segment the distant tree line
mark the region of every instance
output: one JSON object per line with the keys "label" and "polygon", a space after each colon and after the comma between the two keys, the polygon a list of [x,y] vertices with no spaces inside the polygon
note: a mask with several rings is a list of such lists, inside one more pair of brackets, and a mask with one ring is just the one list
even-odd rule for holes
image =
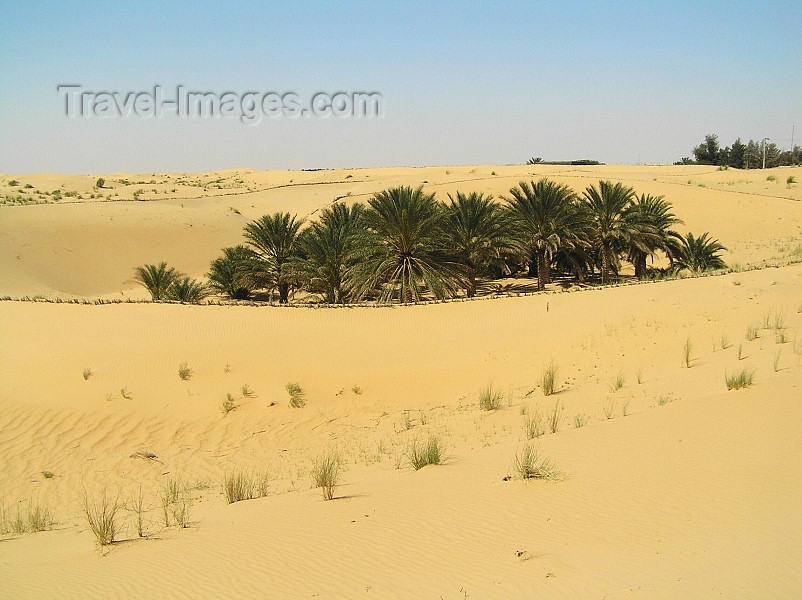
{"label": "distant tree line", "polygon": [[703,142],[693,149],[694,158],[685,157],[673,164],[687,164],[710,165],[743,169],[749,169],[762,168],[765,154],[765,167],[769,168],[802,164],[802,147],[796,145],[790,150],[780,150],[774,142],[764,143],[760,141],[749,140],[747,144],[742,143],[740,137],[730,146],[721,148],[716,134],[707,134]]}
{"label": "distant tree line", "polygon": [[[448,194],[448,202],[441,202],[422,188],[398,187],[375,193],[366,204],[336,202],[322,211],[319,218],[309,222],[283,212],[264,216],[244,225],[243,244],[223,249],[222,254],[211,263],[206,282],[195,281],[163,263],[136,267],[134,279],[148,289],[154,300],[198,302],[212,293],[234,299],[274,299],[287,304],[299,289],[315,301],[336,304],[365,301],[413,303],[428,298],[469,297],[498,288],[491,282],[512,274],[535,279],[538,291],[559,277],[564,284],[616,281],[624,261],[631,263],[638,279],[687,269],[694,272],[727,267],[719,255],[725,248],[708,234],[680,236],[673,227],[681,222],[663,196],[637,195],[631,187],[606,181],[588,187],[579,195],[567,186],[544,178],[536,182],[522,181],[497,203],[492,197],[478,192]],[[665,257],[670,267],[662,271],[647,268],[647,258]]]}

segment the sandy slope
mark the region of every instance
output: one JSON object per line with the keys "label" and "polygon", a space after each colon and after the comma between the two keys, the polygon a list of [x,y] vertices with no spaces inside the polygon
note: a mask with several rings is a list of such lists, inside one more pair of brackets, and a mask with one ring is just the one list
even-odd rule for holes
{"label": "sandy slope", "polygon": [[[469,597],[517,597],[546,594],[586,597],[795,597],[802,589],[795,566],[801,558],[799,423],[802,265],[723,276],[574,293],[414,307],[332,310],[132,305],[84,306],[4,302],[0,306],[3,337],[0,418],[3,496],[9,504],[36,497],[55,507],[59,530],[26,535],[0,543],[0,567],[7,597],[207,596],[218,592],[235,597]],[[121,544],[102,559],[78,514],[79,486],[129,495],[142,484],[152,506],[148,539]],[[541,449],[569,474],[562,482],[502,482],[523,439],[521,408],[550,410],[555,399],[565,407],[559,432],[541,437]],[[159,523],[156,494],[170,476],[194,487],[193,525],[187,531],[165,530]],[[272,495],[227,507],[218,491],[223,472],[233,467],[269,470]],[[336,501],[326,503],[308,486],[310,458],[326,447],[338,447],[348,464]],[[413,472],[402,457],[411,440],[437,433],[449,447],[449,464]],[[477,389],[491,380],[507,393],[502,410],[487,414],[476,407]],[[561,393],[547,399],[535,388],[541,367],[553,358],[561,371]],[[746,326],[780,313],[789,343],[777,344],[774,330],[763,329],[757,340],[744,341]],[[745,365],[756,370],[756,384],[748,390],[726,392],[723,373]],[[283,384],[297,380],[307,391],[307,407],[290,409]],[[228,390],[242,406],[224,418],[217,408]],[[682,343],[691,337],[695,359],[691,368],[681,366]],[[176,366],[185,359],[195,370],[189,382],[178,379]],[[624,388],[611,394],[609,386],[619,372],[625,376]],[[130,458],[136,451],[155,452],[159,462]],[[573,430],[573,417],[587,413],[589,425]],[[241,398],[241,384],[248,383],[257,397]],[[606,420],[603,408],[613,402],[616,419]],[[88,365],[95,373],[85,382],[80,371]],[[674,401],[658,407],[658,398],[669,393]],[[733,345],[720,349],[721,334]],[[402,425],[408,409],[412,428]],[[133,399],[119,397],[124,386]]]}
{"label": "sandy slope", "polygon": [[[564,293],[405,307],[327,309],[129,304],[94,306],[0,301],[0,502],[12,516],[32,501],[50,505],[58,522],[55,531],[0,537],[0,597],[466,598],[797,598],[802,592],[798,565],[802,559],[802,457],[798,430],[802,409],[802,264],[712,277]],[[456,189],[502,193],[524,176],[547,173],[580,189],[602,177],[625,180],[641,192],[666,194],[693,232],[710,230],[732,249],[727,260],[756,263],[791,258],[802,237],[799,192],[765,180],[765,173],[718,171],[697,167],[467,167],[336,171],[154,175],[170,197],[152,202],[67,202],[63,205],[0,206],[0,294],[113,296],[142,294],[127,281],[132,265],[164,259],[199,277],[221,246],[236,243],[246,220],[277,209],[310,214],[340,194],[359,198],[390,185],[427,183],[441,195]],[[132,515],[123,510],[121,542],[102,554],[79,512],[82,487],[92,497],[103,489],[127,502],[141,488],[146,500],[146,539],[136,539]],[[503,480],[526,441],[523,424],[534,412],[549,413],[557,401],[562,407],[558,431],[539,438],[540,449],[566,474],[557,482]],[[227,506],[220,492],[221,479],[233,468],[268,472],[269,496]],[[346,461],[341,485],[330,503],[309,487],[312,458],[334,447]],[[178,479],[192,500],[189,529],[164,528],[158,496],[170,479]],[[436,434],[447,446],[447,464],[412,471],[405,456],[410,444]],[[20,184],[66,186],[89,194],[95,177],[19,176]],[[476,394],[491,381],[505,395],[499,411],[479,411]],[[544,398],[537,384],[542,370],[552,359],[559,369],[559,394]],[[755,371],[754,386],[727,392],[723,374],[746,367]],[[306,391],[306,407],[290,408],[284,385],[296,381]],[[219,407],[229,393],[239,407],[224,417]],[[682,365],[683,343],[692,340],[692,367]],[[194,371],[186,382],[177,377],[182,361]],[[749,325],[758,327],[760,338],[744,339]],[[575,430],[574,418],[584,413],[588,424]],[[151,178],[117,173],[107,180]],[[128,195],[136,185],[108,184]],[[131,456],[151,451],[155,460]],[[610,391],[619,375],[624,387]]]}

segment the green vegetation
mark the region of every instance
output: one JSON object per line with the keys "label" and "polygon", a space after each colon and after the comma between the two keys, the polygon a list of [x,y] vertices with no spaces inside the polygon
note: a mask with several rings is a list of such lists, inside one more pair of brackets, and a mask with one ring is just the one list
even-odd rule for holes
{"label": "green vegetation", "polygon": [[302,408],[306,403],[306,398],[305,393],[297,383],[287,383],[285,388],[290,397],[289,405],[295,408]]}
{"label": "green vegetation", "polygon": [[538,408],[537,408],[529,415],[525,415],[524,422],[524,430],[526,438],[530,440],[542,436],[545,432],[545,426],[542,413],[541,415]]}
{"label": "green vegetation", "polygon": [[232,394],[227,393],[226,398],[221,404],[220,409],[224,416],[229,416],[227,415],[238,407]]}
{"label": "green vegetation", "polygon": [[407,457],[414,470],[419,470],[425,466],[430,465],[439,465],[444,459],[444,451],[442,443],[436,435],[431,435],[426,444],[419,444],[417,440],[413,441],[407,451]]}
{"label": "green vegetation", "polygon": [[230,504],[232,503],[266,496],[268,494],[269,480],[266,473],[258,474],[234,470],[224,476],[222,488],[226,501]]}
{"label": "green vegetation", "polygon": [[774,142],[767,143],[751,140],[744,145],[739,137],[731,146],[720,148],[717,134],[707,134],[703,142],[693,149],[694,161],[687,156],[674,164],[684,164],[716,165],[741,169],[760,168],[764,166],[764,161],[766,168],[795,165],[802,163],[802,147],[796,145],[790,150],[780,150]]}
{"label": "green vegetation", "polygon": [[492,383],[489,384],[479,392],[479,405],[482,410],[490,411],[491,410],[496,410],[500,408],[501,402],[503,395],[501,392],[494,390]]}
{"label": "green vegetation", "polygon": [[546,396],[552,395],[555,391],[557,374],[557,369],[552,361],[546,369],[542,373],[540,382],[543,395]]}
{"label": "green vegetation", "polygon": [[86,491],[83,492],[82,512],[99,546],[106,546],[114,543],[118,530],[118,513],[122,507],[118,498],[111,499],[104,489],[96,499],[90,499]]}
{"label": "green vegetation", "polygon": [[179,378],[185,381],[189,380],[193,374],[193,370],[189,367],[187,362],[183,362],[179,365],[178,372]]}
{"label": "green vegetation", "polygon": [[92,369],[88,368],[84,368],[82,372],[82,377],[83,375],[84,380],[88,380],[91,375],[93,375]]}
{"label": "green vegetation", "polygon": [[684,344],[683,349],[683,363],[686,368],[690,368],[691,364],[693,360],[692,355],[693,346],[690,338],[687,338]]}
{"label": "green vegetation", "polygon": [[588,417],[585,413],[581,413],[574,416],[574,427],[578,429],[579,428],[584,427],[588,421]]}
{"label": "green vegetation", "polygon": [[311,473],[314,487],[322,489],[323,499],[328,501],[333,499],[334,490],[339,483],[342,462],[338,454],[334,451],[330,451],[320,456],[313,461]]}
{"label": "green vegetation", "polygon": [[752,385],[754,376],[753,372],[745,368],[739,372],[731,374],[725,373],[725,381],[728,390],[736,390],[748,387]]}

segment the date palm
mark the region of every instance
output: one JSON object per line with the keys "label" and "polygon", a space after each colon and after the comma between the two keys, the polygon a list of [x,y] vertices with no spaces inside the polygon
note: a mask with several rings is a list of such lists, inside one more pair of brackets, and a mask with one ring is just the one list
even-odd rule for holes
{"label": "date palm", "polygon": [[450,204],[446,205],[446,215],[444,221],[444,242],[448,251],[454,254],[457,262],[461,265],[465,275],[463,284],[467,297],[474,297],[477,289],[477,274],[480,269],[494,263],[498,264],[502,263],[502,255],[504,251],[511,249],[512,241],[506,231],[503,212],[500,206],[493,202],[493,197],[474,192],[466,195],[458,191],[455,196],[449,195]]}
{"label": "date palm", "polygon": [[598,187],[590,186],[582,193],[582,207],[588,221],[590,241],[593,247],[599,251],[601,259],[601,270],[602,284],[607,284],[612,263],[620,248],[629,247],[648,253],[650,244],[657,238],[654,228],[641,220],[634,206],[635,191],[619,182],[614,184],[609,181],[600,181]]}
{"label": "date palm", "polygon": [[684,222],[672,213],[672,205],[661,196],[656,197],[647,194],[643,194],[634,201],[633,209],[635,220],[652,228],[655,236],[647,236],[643,241],[648,249],[644,251],[640,246],[632,245],[629,249],[629,260],[633,263],[635,270],[635,276],[640,279],[646,275],[646,261],[649,256],[654,256],[657,251],[662,251],[672,263],[679,255],[681,236],[670,227]]}
{"label": "date palm", "polygon": [[319,219],[302,232],[299,239],[299,245],[302,256],[301,269],[311,291],[323,294],[325,302],[346,304],[351,298],[355,284],[352,272],[357,262],[357,243],[365,208],[363,204],[353,204],[350,208],[339,202],[323,211]]}
{"label": "date palm", "polygon": [[169,299],[169,290],[172,284],[184,275],[172,267],[167,268],[167,262],[162,262],[157,265],[148,264],[134,268],[135,273],[134,280],[144,286],[152,296],[152,300],[156,301]]}
{"label": "date palm", "polygon": [[204,284],[187,276],[185,276],[178,279],[171,284],[168,290],[168,299],[177,301],[196,304],[200,302],[210,295],[211,290]]}
{"label": "date palm", "polygon": [[434,194],[425,194],[421,187],[414,189],[402,186],[377,193],[368,201],[370,207],[365,213],[366,234],[360,236],[361,256],[353,275],[360,281],[355,292],[361,298],[377,289],[379,301],[388,301],[397,297],[403,302],[419,301],[427,289],[438,299],[456,291],[459,274],[458,267],[442,248],[445,211],[434,198]]}
{"label": "date palm", "polygon": [[219,293],[226,295],[233,299],[248,300],[255,284],[249,274],[248,266],[252,255],[250,250],[244,246],[239,245],[235,247],[223,248],[223,255],[212,261],[207,277],[212,288]]}
{"label": "date palm", "polygon": [[685,237],[681,238],[679,249],[679,257],[677,261],[677,266],[682,269],[688,269],[694,272],[699,272],[711,269],[719,269],[726,268],[727,265],[719,255],[720,252],[727,249],[716,239],[708,238],[709,234],[707,231],[697,238],[690,231]]}
{"label": "date palm", "polygon": [[297,283],[297,242],[299,230],[304,220],[296,220],[296,216],[281,212],[266,216],[245,225],[244,234],[248,245],[252,251],[252,259],[249,263],[250,274],[261,288],[278,291],[280,304],[288,304],[290,288]]}
{"label": "date palm", "polygon": [[518,186],[510,189],[510,198],[505,198],[510,221],[514,231],[520,256],[530,263],[530,275],[532,262],[537,267],[538,290],[543,290],[546,283],[550,283],[550,267],[553,255],[561,249],[582,245],[584,222],[581,213],[578,208],[576,194],[567,186],[543,178],[536,183],[521,181]]}

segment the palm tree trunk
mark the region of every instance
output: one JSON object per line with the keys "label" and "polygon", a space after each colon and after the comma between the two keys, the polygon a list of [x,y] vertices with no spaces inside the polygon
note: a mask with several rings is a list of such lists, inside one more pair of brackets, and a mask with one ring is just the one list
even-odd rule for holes
{"label": "palm tree trunk", "polygon": [[468,285],[466,289],[466,293],[467,297],[471,298],[475,296],[477,284],[476,283],[476,270],[471,266],[467,266],[468,278]]}
{"label": "palm tree trunk", "polygon": [[634,263],[635,269],[635,274],[636,278],[641,279],[646,276],[646,254],[642,252],[637,252]]}
{"label": "palm tree trunk", "polygon": [[538,291],[544,290],[545,286],[549,279],[547,271],[548,267],[546,259],[546,254],[545,249],[538,248],[537,253],[537,265],[538,287]]}
{"label": "palm tree trunk", "polygon": [[288,304],[289,287],[290,287],[288,283],[280,283],[278,286],[279,296],[279,300],[280,304]]}
{"label": "palm tree trunk", "polygon": [[528,264],[528,278],[534,278],[537,273],[537,261],[536,250],[533,250]]}
{"label": "palm tree trunk", "polygon": [[608,282],[609,274],[611,263],[611,251],[606,243],[602,243],[601,249],[602,253],[602,286]]}

